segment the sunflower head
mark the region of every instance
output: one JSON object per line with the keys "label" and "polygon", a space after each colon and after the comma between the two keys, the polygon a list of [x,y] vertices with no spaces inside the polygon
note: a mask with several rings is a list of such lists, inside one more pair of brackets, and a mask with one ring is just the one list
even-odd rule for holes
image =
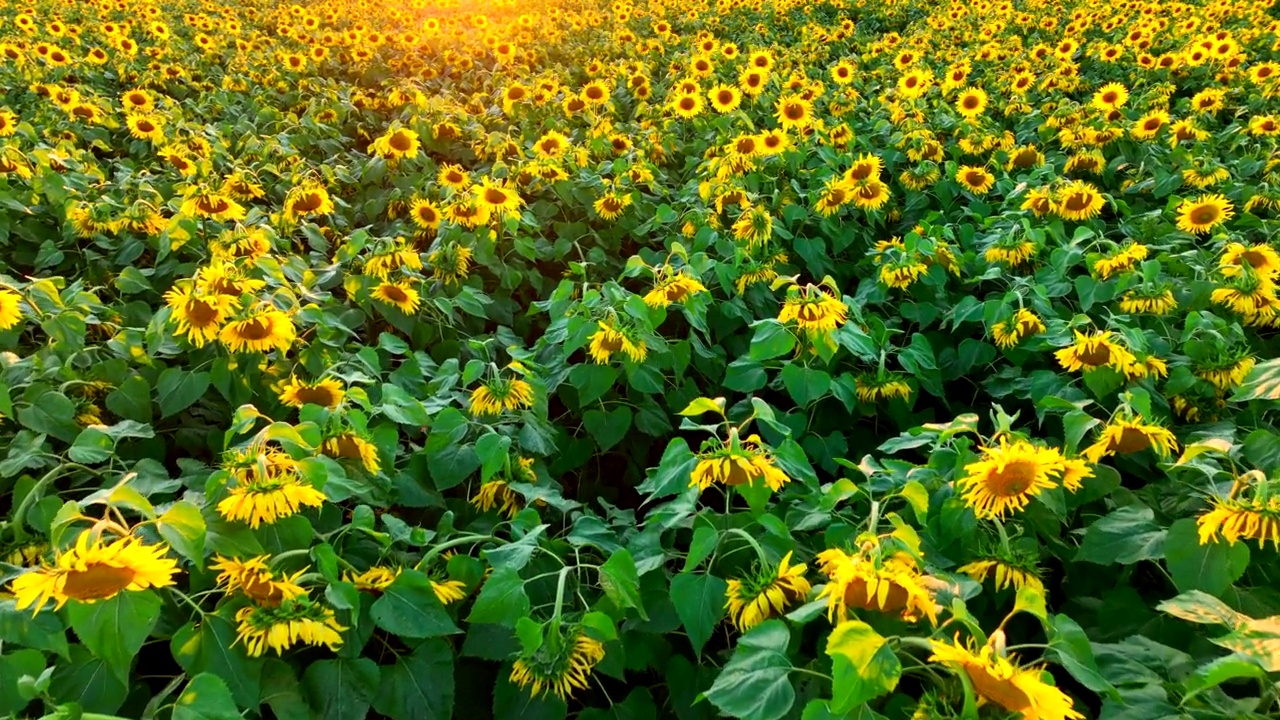
{"label": "sunflower head", "polygon": [[746,632],[765,620],[785,613],[788,607],[804,600],[812,588],[805,576],[808,567],[804,564],[791,565],[792,552],[788,552],[781,560],[776,568],[758,564],[746,578],[732,578],[727,582],[726,597],[726,608],[731,619],[740,632]]}

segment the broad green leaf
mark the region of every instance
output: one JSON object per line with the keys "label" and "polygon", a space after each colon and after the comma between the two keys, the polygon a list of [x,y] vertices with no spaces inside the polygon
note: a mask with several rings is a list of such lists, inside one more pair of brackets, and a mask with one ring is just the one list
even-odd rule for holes
{"label": "broad green leaf", "polygon": [[690,449],[686,440],[682,437],[677,437],[670,440],[657,467],[649,469],[646,478],[637,488],[638,492],[648,494],[650,498],[658,498],[681,493],[689,487],[693,470],[697,462],[697,458]]}
{"label": "broad green leaf", "polygon": [[70,650],[70,662],[59,663],[51,679],[50,693],[55,700],[61,703],[76,702],[86,712],[105,714],[113,714],[122,706],[128,693],[128,684],[122,681],[102,659],[95,657],[83,646],[71,645]]}
{"label": "broad green leaf", "polygon": [[301,685],[292,667],[280,659],[268,658],[264,664],[261,675],[262,693],[262,702],[268,705],[276,718],[287,718],[301,720],[307,720],[312,716],[312,712],[302,694]]}
{"label": "broad green leaf", "polygon": [[17,611],[15,599],[0,600],[0,641],[7,645],[14,645],[53,652],[62,658],[67,660],[69,652],[65,629],[59,615],[53,612],[42,612],[33,615],[29,608],[24,611]]}
{"label": "broad green leaf", "polygon": [[583,414],[584,425],[587,430],[596,441],[602,451],[607,451],[621,441],[631,427],[633,420],[633,413],[630,407],[619,405],[607,413],[598,409],[590,409]]}
{"label": "broad green leaf", "polygon": [[648,619],[641,597],[639,577],[635,563],[630,552],[624,548],[613,553],[599,569],[599,583],[606,595],[619,608],[635,608],[643,619]]}
{"label": "broad green leaf", "polygon": [[243,707],[255,707],[259,702],[261,689],[260,680],[264,662],[263,658],[250,658],[237,642],[237,632],[232,620],[210,613],[198,624],[189,623],[176,630],[170,642],[170,652],[179,665],[190,675],[206,673],[215,675],[223,680],[239,705]]}
{"label": "broad green leaf", "polygon": [[793,362],[784,366],[780,374],[784,385],[788,392],[798,405],[803,407],[827,395],[831,386],[831,377],[824,371],[807,367]]}
{"label": "broad green leaf", "polygon": [[475,451],[481,462],[481,481],[486,482],[504,467],[509,457],[508,453],[511,443],[511,438],[494,432],[489,432],[479,438],[475,446]]}
{"label": "broad green leaf", "polygon": [[173,720],[242,720],[235,701],[226,685],[219,677],[207,673],[203,673],[193,677],[176,701],[172,713]]}
{"label": "broad green leaf", "polygon": [[378,666],[369,658],[340,658],[321,660],[311,663],[307,668],[302,681],[305,697],[311,706],[318,720],[357,720],[364,718],[379,690],[380,675]]}
{"label": "broad green leaf", "polygon": [[170,367],[161,373],[156,383],[157,402],[161,410],[161,417],[169,417],[185,409],[194,403],[203,395],[210,385],[210,376],[208,372],[189,372],[176,367]]}
{"label": "broad green leaf", "polygon": [[202,565],[206,533],[206,526],[200,510],[197,506],[184,500],[174,504],[156,520],[157,531],[173,549],[196,565]]}
{"label": "broad green leaf", "polygon": [[698,524],[694,531],[682,571],[687,572],[696,568],[708,557],[713,553],[719,540],[719,532],[714,528],[705,524]]}
{"label": "broad green leaf", "polygon": [[1274,358],[1255,364],[1233,395],[1232,400],[1237,402],[1249,400],[1266,400],[1275,401],[1280,400],[1280,358]]}
{"label": "broad green leaf", "polygon": [[518,540],[499,547],[484,550],[484,555],[494,569],[507,568],[515,570],[521,569],[527,565],[538,543],[539,538],[544,534],[548,526],[543,524],[531,530]]}
{"label": "broad green leaf", "polygon": [[1220,539],[1204,545],[1200,544],[1197,523],[1193,518],[1184,518],[1177,521],[1169,528],[1164,547],[1165,561],[1173,580],[1179,591],[1200,590],[1215,596],[1221,595],[1237,580],[1243,575],[1249,564],[1250,550],[1244,542],[1232,544]]}
{"label": "broad green leaf", "polygon": [[481,460],[476,451],[471,445],[450,444],[428,454],[427,464],[437,489],[443,491],[457,486],[482,466]]}
{"label": "broad green leaf", "polygon": [[75,462],[90,465],[104,462],[112,456],[115,446],[115,442],[109,435],[94,427],[86,427],[76,438],[72,445],[68,450],[68,457]]}
{"label": "broad green leaf", "polygon": [[1199,693],[1222,684],[1224,682],[1246,678],[1256,680],[1266,680],[1266,672],[1256,663],[1235,654],[1218,658],[1197,668],[1194,673],[1183,681],[1184,692],[1183,699],[1184,705]]}
{"label": "broad green leaf", "polygon": [[679,412],[679,416],[694,417],[710,412],[724,416],[725,398],[721,397],[715,399],[703,397],[698,397],[689,403],[684,409]]}
{"label": "broad green leaf", "polygon": [[429,425],[431,420],[430,416],[421,402],[411,396],[398,386],[389,383],[382,386],[382,403],[381,407],[383,414],[393,421],[400,424],[421,427]]}
{"label": "broad green leaf", "polygon": [[1251,618],[1235,611],[1219,599],[1198,590],[1192,590],[1160,603],[1156,609],[1190,622],[1204,624],[1219,624],[1231,627],[1241,626]]}
{"label": "broad green leaf", "polygon": [[1053,615],[1052,629],[1049,635],[1049,655],[1055,658],[1084,686],[1096,692],[1104,692],[1114,694],[1115,691],[1110,682],[1100,672],[1097,665],[1090,640],[1078,623],[1064,614]]}
{"label": "broad green leaf", "polygon": [[758,362],[778,357],[792,351],[796,345],[796,338],[784,325],[775,319],[770,318],[761,320],[754,324],[754,334],[748,352],[748,358],[754,362]]}
{"label": "broad green leaf", "polygon": [[606,393],[615,383],[620,373],[619,369],[612,365],[600,365],[592,363],[574,365],[569,372],[569,380],[573,387],[577,390],[579,406],[585,406],[596,401]]}
{"label": "broad green leaf", "polygon": [[65,608],[70,625],[78,638],[93,654],[105,661],[121,682],[128,683],[130,666],[159,618],[162,603],[158,595],[150,590],[122,592],[109,599],[91,603],[72,601]]}
{"label": "broad green leaf", "polygon": [[1166,532],[1155,525],[1153,510],[1140,506],[1126,506],[1094,521],[1086,530],[1075,560],[1102,564],[1129,564],[1162,557]]}
{"label": "broad green leaf", "polygon": [[528,615],[530,608],[530,602],[525,590],[524,581],[515,569],[505,567],[497,569],[486,579],[467,619],[471,623],[489,623],[515,627],[517,620]]}
{"label": "broad green leaf", "polygon": [[417,647],[412,654],[401,656],[394,665],[382,667],[380,688],[373,705],[377,712],[393,720],[444,720],[452,716],[454,699],[454,658],[450,648],[443,640],[430,640]]}
{"label": "broad green leaf", "polygon": [[833,697],[831,703],[832,710],[837,713],[847,713],[870,700],[890,692],[896,687],[902,671],[901,663],[884,638],[864,622],[854,620],[841,623],[830,633],[825,652],[833,659]]}
{"label": "broad green leaf", "polygon": [[701,656],[701,651],[725,612],[725,594],[728,584],[722,579],[710,574],[681,573],[671,579],[670,590],[671,601],[693,647],[695,654]]}
{"label": "broad green leaf", "polygon": [[433,590],[430,580],[421,572],[414,570],[404,570],[372,606],[370,613],[377,626],[393,634],[408,638],[426,638],[444,636],[460,632],[449,617]]}
{"label": "broad green leaf", "polygon": [[790,710],[795,700],[795,691],[789,679],[792,664],[787,654],[791,634],[782,620],[771,619],[760,624],[739,638],[732,657],[705,694],[706,698],[725,715],[744,720],[776,720],[785,716]]}

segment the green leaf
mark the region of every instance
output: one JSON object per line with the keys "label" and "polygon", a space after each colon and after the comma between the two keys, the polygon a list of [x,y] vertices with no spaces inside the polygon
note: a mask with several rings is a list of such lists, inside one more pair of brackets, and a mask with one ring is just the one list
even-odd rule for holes
{"label": "green leaf", "polygon": [[774,619],[763,622],[739,639],[733,655],[704,696],[725,715],[746,720],[776,720],[786,715],[795,701],[795,691],[789,679],[792,664],[787,654],[791,634],[782,621]]}
{"label": "green leaf", "polygon": [[1256,364],[1235,391],[1232,400],[1237,402],[1258,399],[1274,401],[1280,400],[1280,358],[1273,358]]}
{"label": "green leaf", "polygon": [[1065,614],[1053,615],[1052,630],[1049,634],[1049,654],[1065,667],[1068,672],[1086,687],[1096,692],[1116,693],[1111,683],[1100,673],[1094,655],[1091,642],[1079,624]]}
{"label": "green leaf", "polygon": [[579,407],[585,406],[596,401],[606,393],[615,383],[620,373],[619,369],[612,365],[600,365],[592,363],[574,365],[569,372],[569,380],[573,387],[577,390]]}
{"label": "green leaf", "polygon": [[796,345],[796,338],[784,325],[775,319],[768,318],[754,323],[754,334],[748,352],[748,357],[753,363],[778,357],[792,351]]}
{"label": "green leaf", "polygon": [[433,590],[429,579],[421,571],[407,570],[400,574],[373,605],[370,612],[376,625],[393,634],[408,638],[428,638],[454,634],[460,632],[449,617]]}
{"label": "green leaf", "polygon": [[241,715],[234,699],[226,684],[217,676],[205,673],[193,677],[183,692],[177,699],[172,712],[172,720],[241,720]]}
{"label": "green leaf", "polygon": [[1249,565],[1250,551],[1245,543],[1230,544],[1220,539],[1204,545],[1200,544],[1197,522],[1191,518],[1184,518],[1175,522],[1168,530],[1164,546],[1165,561],[1178,591],[1201,590],[1212,595],[1220,596],[1237,580],[1243,575]]}
{"label": "green leaf", "polygon": [[1158,604],[1156,609],[1187,621],[1202,624],[1218,624],[1233,627],[1243,626],[1251,618],[1236,611],[1220,600],[1201,591],[1193,590],[1164,601]]}
{"label": "green leaf", "polygon": [[33,679],[38,678],[46,669],[45,659],[41,651],[29,648],[24,649],[7,649],[4,655],[0,655],[0,716],[8,718],[27,717],[22,711],[35,696],[34,688],[23,682],[23,676],[29,676]]}
{"label": "green leaf", "polygon": [[431,418],[422,402],[412,397],[397,385],[387,383],[382,386],[382,403],[381,408],[384,415],[393,421],[400,424],[421,427],[426,426],[430,423]]}
{"label": "green leaf", "polygon": [[377,712],[394,720],[435,720],[446,719],[452,716],[454,700],[454,658],[450,648],[443,640],[431,640],[422,644],[410,655],[402,656],[395,665],[382,668],[381,683],[374,707]]}
{"label": "green leaf", "polygon": [[810,368],[794,363],[789,363],[781,370],[781,378],[788,392],[798,405],[803,407],[827,395],[831,386],[831,378],[827,373],[820,370]]}
{"label": "green leaf", "polygon": [[631,553],[625,548],[613,553],[599,569],[599,582],[606,595],[619,608],[635,608],[643,619],[648,620],[641,598],[638,572]]}
{"label": "green leaf", "polygon": [[1017,590],[1014,608],[1012,612],[1025,612],[1034,616],[1043,622],[1048,622],[1044,590],[1026,584]]}
{"label": "green leaf", "polygon": [[139,375],[132,375],[119,384],[117,388],[107,395],[105,402],[107,409],[121,417],[141,423],[150,423],[152,419],[152,408],[150,394],[151,388],[145,379]]}
{"label": "green leaf", "polygon": [[202,565],[206,535],[206,527],[204,519],[199,508],[190,502],[183,500],[175,503],[156,520],[156,528],[160,535],[173,549],[197,566]]}
{"label": "green leaf", "polygon": [[1162,557],[1166,532],[1155,525],[1153,510],[1143,506],[1125,506],[1095,521],[1086,529],[1083,540],[1076,554],[1076,560],[1104,564],[1131,564],[1144,560],[1154,559]]}
{"label": "green leaf", "polygon": [[320,720],[359,720],[365,717],[379,689],[380,683],[379,667],[371,660],[366,658],[317,660],[309,665],[302,680],[304,695]]}
{"label": "green leaf", "polygon": [[692,472],[698,460],[683,437],[677,437],[670,440],[657,467],[649,469],[645,479],[637,488],[638,492],[648,494],[651,499],[682,493],[689,488]]}
{"label": "green leaf", "polygon": [[161,412],[161,417],[169,417],[189,407],[203,395],[210,385],[210,376],[208,372],[188,372],[174,366],[163,371],[156,382],[157,399]]}
{"label": "green leaf", "polygon": [[0,642],[25,647],[53,652],[65,659],[69,656],[68,646],[65,629],[57,613],[43,612],[33,615],[29,608],[25,611],[17,611],[15,599],[0,600]]}
{"label": "green leaf", "polygon": [[596,441],[602,451],[607,451],[620,441],[631,427],[633,419],[633,413],[630,407],[621,404],[608,413],[598,409],[587,410],[583,416],[584,424],[587,430]]}
{"label": "green leaf", "polygon": [[104,462],[112,456],[115,444],[114,440],[107,434],[93,427],[87,427],[79,433],[68,452],[68,456],[72,461],[88,465]]}
{"label": "green leaf", "polygon": [[288,718],[292,720],[308,720],[313,714],[302,695],[301,686],[292,667],[281,660],[270,657],[262,668],[262,702],[268,705],[276,718]]}
{"label": "green leaf", "polygon": [[68,443],[73,442],[82,430],[74,420],[76,413],[76,407],[66,396],[59,392],[47,390],[29,395],[30,405],[17,409],[18,422],[36,432],[51,436]]}
{"label": "green leaf", "polygon": [[722,383],[725,388],[745,393],[753,392],[765,386],[768,378],[763,366],[758,362],[744,357],[738,359],[727,365]]}
{"label": "green leaf", "polygon": [[476,451],[471,445],[450,444],[428,454],[428,466],[437,489],[442,491],[455,487],[481,467],[481,460]]}
{"label": "green leaf", "polygon": [[1195,695],[1228,681],[1246,678],[1265,681],[1266,673],[1258,664],[1240,656],[1230,655],[1218,658],[1196,669],[1194,673],[1183,681],[1184,690],[1183,705],[1191,700]]}
{"label": "green leaf", "polygon": [[475,448],[476,453],[481,462],[481,481],[486,482],[505,466],[508,459],[508,454],[511,443],[511,438],[494,432],[489,432],[479,438],[476,443]]}
{"label": "green leaf", "polygon": [[524,581],[516,570],[511,568],[499,568],[494,571],[485,582],[467,619],[471,623],[489,623],[515,627],[517,620],[529,614],[530,602],[524,587]]}
{"label": "green leaf", "polygon": [[708,412],[712,412],[723,417],[726,399],[722,397],[713,399],[704,397],[698,397],[689,403],[684,409],[679,412],[679,415],[687,417],[695,417]]}
{"label": "green leaf", "polygon": [[103,660],[95,657],[83,646],[73,645],[70,649],[71,662],[58,664],[50,683],[50,694],[56,700],[62,702],[77,702],[84,711],[103,714],[113,714],[123,704],[128,693],[128,685],[119,679]]}
{"label": "green leaf", "polygon": [[548,526],[543,524],[531,530],[523,537],[516,541],[497,548],[488,549],[484,550],[484,556],[495,569],[506,567],[515,570],[522,569],[530,560],[540,538]]}
{"label": "green leaf", "polygon": [[847,713],[870,700],[890,692],[896,687],[902,671],[901,663],[884,638],[863,621],[846,621],[837,626],[828,638],[826,652],[833,660],[833,687],[832,710],[838,714]]}
{"label": "green leaf", "polygon": [[712,634],[715,627],[725,614],[725,594],[728,582],[711,574],[680,573],[671,579],[670,590],[671,601],[693,647],[695,654],[700,656],[703,647]]}
{"label": "green leaf", "polygon": [[121,682],[128,684],[131,664],[159,618],[162,603],[158,595],[150,590],[121,592],[112,598],[92,603],[73,601],[67,604],[66,610],[70,625],[82,643],[96,656],[105,661]]}
{"label": "green leaf", "polygon": [[695,528],[682,571],[687,572],[699,566],[714,551],[719,539],[719,532],[709,525],[701,524]]}
{"label": "green leaf", "polygon": [[239,705],[243,707],[257,707],[261,691],[260,680],[264,662],[263,658],[250,658],[237,643],[237,633],[233,621],[218,615],[208,614],[198,625],[189,622],[175,632],[170,642],[170,652],[179,665],[190,675],[209,673],[217,676],[224,681]]}

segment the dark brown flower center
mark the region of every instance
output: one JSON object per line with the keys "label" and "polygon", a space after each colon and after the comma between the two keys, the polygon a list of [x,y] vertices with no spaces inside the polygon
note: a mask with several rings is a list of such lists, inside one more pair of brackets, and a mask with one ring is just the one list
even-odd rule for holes
{"label": "dark brown flower center", "polygon": [[77,600],[98,600],[111,597],[128,587],[133,581],[136,574],[133,569],[116,567],[99,563],[91,563],[83,570],[72,570],[65,575],[63,593],[68,596]]}

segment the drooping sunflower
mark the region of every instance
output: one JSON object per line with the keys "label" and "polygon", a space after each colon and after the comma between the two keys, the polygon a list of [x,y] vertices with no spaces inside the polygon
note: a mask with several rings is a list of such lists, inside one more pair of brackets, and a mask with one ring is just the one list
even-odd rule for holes
{"label": "drooping sunflower", "polygon": [[321,507],[326,496],[301,477],[296,461],[280,450],[250,447],[246,449],[229,452],[225,457],[223,467],[230,474],[233,481],[228,489],[228,496],[218,503],[217,510],[225,519],[247,523],[255,529],[262,524],[274,524],[278,519],[296,514],[306,507]]}
{"label": "drooping sunflower", "polygon": [[233,352],[267,352],[273,349],[284,351],[289,349],[296,338],[296,329],[291,318],[284,312],[271,308],[256,311],[241,319],[228,322],[223,326],[218,336],[221,343]]}
{"label": "drooping sunflower", "polygon": [[350,460],[357,461],[368,473],[377,473],[380,468],[380,462],[376,446],[356,432],[347,430],[327,438],[321,446],[321,453],[336,460]]}
{"label": "drooping sunflower", "polygon": [[92,530],[84,530],[79,534],[73,548],[57,552],[52,564],[42,564],[14,578],[11,585],[17,611],[33,606],[36,614],[51,600],[55,602],[55,609],[59,609],[69,600],[88,603],[109,599],[124,591],[138,591],[154,587],[166,587],[174,584],[173,576],[179,572],[176,561],[166,558],[170,548],[163,544],[145,545],[138,537],[128,536],[107,543]]}
{"label": "drooping sunflower", "polygon": [[532,407],[534,400],[534,392],[532,386],[525,380],[519,378],[497,377],[486,381],[473,391],[469,399],[469,408],[474,415],[497,415],[503,412]]}
{"label": "drooping sunflower", "polygon": [[1021,307],[1012,317],[997,323],[992,328],[992,335],[998,347],[1005,349],[1015,347],[1025,338],[1044,332],[1046,327],[1043,321],[1033,312]]}
{"label": "drooping sunflower", "polygon": [[621,353],[633,362],[639,363],[644,361],[649,354],[644,341],[635,336],[634,330],[626,326],[620,326],[606,320],[597,321],[597,331],[591,335],[588,353],[596,364],[607,364],[615,353]]}
{"label": "drooping sunflower", "polygon": [[1275,278],[1280,275],[1280,254],[1271,245],[1264,243],[1256,243],[1247,245],[1237,242],[1232,242],[1227,244],[1219,261],[1219,272],[1225,277],[1235,277],[1242,274],[1246,265],[1259,275],[1264,277]]}
{"label": "drooping sunflower", "polygon": [[774,225],[773,218],[763,204],[751,206],[740,214],[731,228],[736,239],[745,243],[748,250],[754,250],[763,246],[772,238]]}
{"label": "drooping sunflower", "polygon": [[[1025,199],[1019,209],[1030,211],[1039,218],[1058,211],[1056,196],[1050,187],[1036,187],[1028,191]],[[1082,197],[1077,200],[1077,207],[1087,207],[1086,202],[1091,198]],[[1101,197],[1098,201],[1100,210],[1101,204]]]}
{"label": "drooping sunflower", "polygon": [[524,652],[514,660],[509,678],[510,682],[523,688],[528,688],[531,696],[535,697],[552,693],[564,701],[571,697],[575,690],[585,690],[592,671],[605,657],[604,646],[586,633],[584,627],[565,625],[556,622],[548,625],[548,637],[532,652]]}
{"label": "drooping sunflower", "polygon": [[1007,233],[999,236],[992,242],[984,252],[984,259],[988,262],[1001,262],[1016,268],[1029,262],[1038,254],[1040,247],[1034,240],[1017,233]]}
{"label": "drooping sunflower", "polygon": [[958,636],[951,642],[930,640],[933,653],[928,660],[945,665],[958,673],[963,673],[969,680],[975,693],[983,700],[997,705],[1011,713],[1020,713],[1023,720],[1083,720],[1084,715],[1074,710],[1071,698],[1055,687],[1044,682],[1040,668],[1019,666],[1015,657],[1003,657],[990,643],[975,651],[971,642],[969,647],[961,646]]}
{"label": "drooping sunflower", "polygon": [[381,282],[370,293],[371,297],[380,302],[391,306],[406,314],[416,313],[420,305],[420,293],[407,281]]}
{"label": "drooping sunflower", "polygon": [[482,513],[497,509],[499,514],[504,515],[510,519],[515,517],[524,506],[523,498],[512,490],[506,480],[498,479],[482,483],[474,496],[470,498],[470,502]]}
{"label": "drooping sunflower", "polygon": [[994,175],[983,167],[963,165],[958,168],[955,177],[956,182],[969,191],[977,195],[986,195],[994,185],[995,179]]}
{"label": "drooping sunflower", "polygon": [[449,243],[429,252],[427,264],[432,268],[432,278],[447,284],[455,284],[461,282],[469,276],[472,254],[470,248],[456,243]]}
{"label": "drooping sunflower", "polygon": [[1144,245],[1135,242],[1129,241],[1109,254],[1102,257],[1094,262],[1093,268],[1104,280],[1123,272],[1131,270],[1149,255],[1149,249]]}
{"label": "drooping sunflower", "polygon": [[1094,443],[1083,451],[1084,457],[1095,464],[1105,457],[1121,454],[1131,454],[1150,449],[1162,459],[1167,458],[1178,449],[1178,443],[1172,432],[1160,425],[1144,423],[1142,415],[1131,415],[1122,412],[1116,416],[1102,429]]}
{"label": "drooping sunflower", "polygon": [[[224,321],[230,314],[238,301],[237,297],[218,293],[206,294],[197,292],[193,283],[185,282],[174,287],[165,293],[164,297],[175,323],[175,332],[180,336],[185,336],[195,347],[201,347],[219,336]],[[4,297],[0,294],[0,307],[4,306]]]}
{"label": "drooping sunflower", "polygon": [[287,219],[292,220],[328,214],[333,212],[335,208],[334,204],[326,188],[314,181],[307,181],[293,188],[287,193],[284,203],[285,215]]}
{"label": "drooping sunflower", "polygon": [[852,202],[861,209],[871,211],[877,210],[887,204],[891,196],[891,191],[888,185],[876,177],[860,182],[852,189]]}
{"label": "drooping sunflower", "polygon": [[1218,194],[1213,195],[1204,195],[1194,200],[1188,198],[1183,200],[1177,207],[1178,219],[1177,224],[1178,228],[1188,233],[1201,234],[1206,234],[1234,216],[1233,205],[1225,196]]}
{"label": "drooping sunflower", "polygon": [[[1233,497],[1212,497],[1211,507],[1197,518],[1200,545],[1207,544],[1220,538],[1233,545],[1241,540],[1254,540],[1261,546],[1270,541],[1275,549],[1280,550],[1280,498],[1272,496],[1263,498],[1256,495],[1247,498]],[[1242,484],[1237,479],[1237,486]]]}
{"label": "drooping sunflower", "polygon": [[895,398],[906,400],[910,398],[912,391],[911,387],[906,381],[906,377],[895,373],[890,373],[882,370],[874,373],[861,373],[855,380],[855,391],[859,401],[872,403]]}
{"label": "drooping sunflower", "polygon": [[278,575],[270,569],[268,561],[271,556],[263,555],[243,560],[215,555],[215,562],[210,565],[210,570],[218,570],[220,573],[216,579],[217,585],[222,588],[229,594],[242,594],[249,598],[256,604],[263,606],[273,606],[305,595],[307,591],[297,584],[297,580],[307,572],[307,568],[297,571],[293,576]]}
{"label": "drooping sunflower", "polygon": [[224,195],[219,191],[206,188],[201,188],[193,192],[188,193],[183,202],[180,211],[183,215],[226,222],[235,222],[244,220],[246,216],[246,209],[234,200]]}
{"label": "drooping sunflower", "polygon": [[423,266],[420,256],[416,249],[402,238],[396,238],[392,243],[384,245],[376,250],[369,256],[363,260],[363,273],[384,281],[396,270],[421,270]]}
{"label": "drooping sunflower", "polygon": [[642,298],[649,307],[666,307],[674,303],[681,303],[695,294],[706,292],[707,288],[696,278],[687,271],[679,271],[675,272],[663,271],[659,275],[654,287]]}
{"label": "drooping sunflower", "polygon": [[1038,575],[1038,569],[1033,565],[1025,566],[1011,563],[999,558],[987,558],[974,561],[957,568],[956,572],[965,574],[975,581],[981,583],[992,577],[997,591],[1001,591],[1011,586],[1015,591],[1027,587],[1044,592],[1044,586]]}
{"label": "drooping sunflower", "polygon": [[7,330],[15,326],[22,321],[21,303],[22,299],[20,294],[7,288],[0,288],[0,330]]}
{"label": "drooping sunflower", "polygon": [[848,319],[848,306],[828,288],[824,286],[807,285],[790,287],[778,315],[778,321],[784,324],[793,324],[799,330],[812,337],[825,335],[843,325]]}
{"label": "drooping sunflower", "polygon": [[361,573],[344,572],[344,580],[353,584],[358,591],[376,593],[380,593],[390,586],[398,578],[402,571],[401,569],[384,566],[373,566]]}
{"label": "drooping sunflower", "polygon": [[729,578],[726,591],[726,607],[729,617],[740,632],[746,632],[767,619],[785,613],[788,607],[805,599],[812,587],[805,576],[808,567],[804,564],[790,565],[793,552],[788,552],[781,560],[776,568],[757,566],[752,575],[744,579]]}
{"label": "drooping sunflower", "polygon": [[731,487],[752,484],[758,480],[771,490],[778,490],[792,479],[777,464],[772,452],[756,434],[741,439],[734,430],[727,442],[714,439],[706,442],[698,455],[698,461],[691,473],[689,487],[696,486],[704,491],[716,483]]}
{"label": "drooping sunflower", "polygon": [[1247,354],[1247,350],[1242,352],[1237,352],[1212,360],[1196,362],[1192,372],[1198,377],[1208,382],[1221,392],[1225,392],[1233,389],[1241,384],[1256,364],[1255,358]]}
{"label": "drooping sunflower", "polygon": [[1074,344],[1055,352],[1055,356],[1064,369],[1070,372],[1088,371],[1107,366],[1123,371],[1125,367],[1137,361],[1133,354],[1117,341],[1113,331],[1094,331],[1087,335],[1078,331],[1074,331]]}
{"label": "drooping sunflower", "polygon": [[1011,443],[1002,435],[998,444],[982,447],[982,459],[964,466],[966,475],[956,480],[956,485],[967,505],[973,509],[979,518],[1003,518],[1007,513],[1020,511],[1028,505],[1031,499],[1043,492],[1060,486],[1065,469],[1064,458],[1056,448],[1045,448],[1020,439]]}
{"label": "drooping sunflower", "polygon": [[240,609],[234,616],[238,624],[236,642],[242,644],[250,657],[261,657],[270,649],[280,656],[286,650],[298,644],[323,645],[335,652],[343,641],[342,634],[347,628],[337,622],[333,610],[303,595],[283,602],[274,606],[252,605]]}
{"label": "drooping sunflower", "polygon": [[343,400],[345,396],[345,390],[342,382],[334,378],[325,378],[315,382],[300,381],[296,376],[291,376],[281,389],[279,399],[281,403],[298,408],[311,404],[331,409],[336,408]]}
{"label": "drooping sunflower", "polygon": [[851,610],[875,611],[899,616],[908,621],[915,621],[925,616],[935,625],[939,607],[927,585],[928,578],[909,554],[901,552],[882,558],[879,553],[849,553],[837,548],[830,548],[818,554],[817,561],[821,570],[828,578],[828,583],[816,598],[826,598],[828,618],[835,624],[849,619]]}

